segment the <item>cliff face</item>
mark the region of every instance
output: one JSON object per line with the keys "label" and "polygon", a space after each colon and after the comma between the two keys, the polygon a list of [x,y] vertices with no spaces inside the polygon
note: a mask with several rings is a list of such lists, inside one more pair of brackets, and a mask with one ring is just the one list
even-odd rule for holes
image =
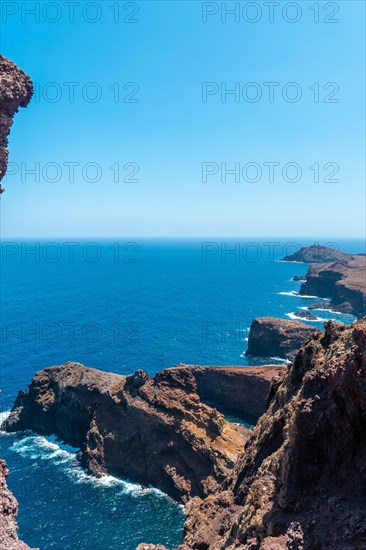
{"label": "cliff face", "polygon": [[0,548],[6,550],[30,550],[29,546],[19,539],[17,533],[18,527],[17,523],[18,503],[13,495],[7,487],[6,478],[9,474],[4,460],[0,460]]}
{"label": "cliff face", "polygon": [[173,368],[177,370],[189,370],[195,379],[197,386],[196,390],[201,400],[214,406],[222,412],[230,414],[248,422],[255,423],[266,410],[266,400],[272,381],[284,376],[287,371],[287,366],[271,365],[259,367],[225,366],[208,366],[183,365]]}
{"label": "cliff face", "polygon": [[57,434],[67,443],[80,447],[82,461],[89,472],[97,475],[106,472],[147,485],[153,485],[177,500],[185,501],[193,496],[204,496],[216,490],[232,468],[250,432],[244,428],[227,422],[222,414],[202,402],[196,392],[196,381],[189,369],[168,369],[151,378],[142,370],[127,377],[90,369],[78,363],[68,363],[61,366],[50,367],[36,374],[26,392],[20,392],[9,417],[2,427],[8,431],[31,429],[42,434]]}
{"label": "cliff face", "polygon": [[268,411],[262,416],[233,471],[216,495],[204,500],[194,499],[189,503],[183,549],[204,550],[240,549],[245,550],[295,549],[310,550],[353,550],[366,548],[366,321],[347,326],[328,321],[324,334],[319,334],[301,348],[283,382],[274,386]]}
{"label": "cliff face", "polygon": [[13,121],[13,115],[17,112],[19,107],[26,107],[28,104],[33,94],[33,85],[31,79],[11,61],[0,55],[0,181],[2,180],[6,172],[8,160],[8,137]]}
{"label": "cliff face", "polygon": [[315,333],[320,333],[321,331],[302,322],[287,320],[271,317],[264,317],[254,319],[251,324],[248,340],[248,348],[246,353],[250,355],[268,357],[278,357],[290,359],[294,357],[300,346],[306,342]]}
{"label": "cliff face", "polygon": [[366,313],[366,256],[358,255],[350,256],[346,263],[339,263],[339,262],[314,265],[310,266],[306,275],[306,279],[302,284],[300,290],[300,294],[305,295],[310,294],[331,299],[331,305],[338,310],[346,313],[350,313],[361,319]]}

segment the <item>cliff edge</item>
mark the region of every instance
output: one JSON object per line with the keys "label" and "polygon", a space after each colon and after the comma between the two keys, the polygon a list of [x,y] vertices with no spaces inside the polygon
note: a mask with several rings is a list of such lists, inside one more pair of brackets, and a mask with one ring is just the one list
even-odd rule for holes
{"label": "cliff edge", "polygon": [[26,107],[30,101],[33,94],[33,84],[31,78],[27,75],[12,62],[0,54],[0,182],[6,174],[8,159],[8,137],[13,121],[13,117],[20,107]]}
{"label": "cliff edge", "polygon": [[[366,546],[366,320],[348,326],[329,321],[325,326],[325,333],[316,335],[300,349],[287,375],[281,383],[276,382],[272,388],[267,412],[262,416],[236,465],[216,495],[203,499],[195,498],[188,504],[184,540],[181,550],[285,550],[360,550]],[[140,544],[141,549],[155,547]]]}

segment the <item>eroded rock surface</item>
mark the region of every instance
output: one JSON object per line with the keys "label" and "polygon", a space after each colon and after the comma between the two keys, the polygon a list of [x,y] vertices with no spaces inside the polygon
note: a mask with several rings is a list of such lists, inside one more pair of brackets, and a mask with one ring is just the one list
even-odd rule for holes
{"label": "eroded rock surface", "polygon": [[197,384],[197,393],[203,401],[217,408],[222,412],[231,414],[241,419],[254,424],[266,409],[266,400],[272,381],[282,377],[287,373],[287,367],[282,365],[267,365],[259,367],[227,366],[209,366],[181,365],[173,368],[183,370],[188,369],[193,375]]}
{"label": "eroded rock surface", "polygon": [[6,478],[9,474],[6,464],[4,460],[0,460],[0,550],[30,550],[29,546],[18,538],[18,527],[17,523],[18,507],[17,501],[7,486]]}
{"label": "eroded rock surface", "polygon": [[272,357],[278,357],[292,359],[302,344],[304,344],[314,333],[319,333],[319,330],[299,321],[288,320],[272,317],[261,317],[253,320],[251,324],[249,333],[247,354],[255,356]]}
{"label": "eroded rock surface", "polygon": [[337,262],[332,263],[316,264],[310,266],[306,275],[306,279],[301,285],[299,293],[303,295],[313,295],[331,299],[331,307],[338,311],[351,314],[359,318],[361,318],[366,315],[366,256],[362,255],[348,255],[347,261],[341,263]]}
{"label": "eroded rock surface", "polygon": [[347,326],[332,322],[325,323],[325,334],[317,334],[301,348],[282,383],[276,383],[272,389],[268,411],[262,416],[235,467],[216,495],[202,500],[198,498],[192,499],[186,508],[188,513],[182,550],[359,550],[366,547],[366,320]]}
{"label": "eroded rock surface", "polygon": [[28,104],[33,94],[33,84],[31,78],[27,75],[12,62],[4,57],[0,53],[0,181],[2,180],[6,172],[8,160],[8,137],[13,121],[13,117],[20,107],[26,107]]}
{"label": "eroded rock surface", "polygon": [[205,496],[215,491],[231,470],[250,433],[246,428],[227,422],[222,414],[201,401],[196,391],[197,383],[190,369],[168,369],[151,378],[142,370],[128,377],[88,368],[78,363],[68,363],[64,365],[46,368],[35,375],[27,391],[19,393],[10,415],[3,425],[3,429],[10,431],[30,429],[42,434],[56,434],[66,442],[81,448],[81,460],[89,472],[98,475],[106,472],[147,485],[153,485],[177,500],[185,501],[194,496]]}

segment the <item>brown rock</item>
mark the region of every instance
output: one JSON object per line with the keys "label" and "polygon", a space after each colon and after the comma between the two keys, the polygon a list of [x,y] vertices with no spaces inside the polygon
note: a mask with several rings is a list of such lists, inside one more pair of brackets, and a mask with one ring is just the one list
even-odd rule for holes
{"label": "brown rock", "polygon": [[282,365],[269,365],[258,367],[234,366],[211,366],[181,365],[173,369],[182,371],[187,370],[193,374],[197,387],[196,392],[203,401],[215,407],[222,412],[230,414],[250,423],[254,424],[266,409],[266,400],[272,381],[282,377],[287,373],[287,367]]}
{"label": "brown rock", "polygon": [[255,356],[272,357],[278,357],[292,359],[301,345],[308,341],[314,333],[320,333],[321,331],[302,322],[271,317],[254,318],[251,325],[249,334],[247,354]]}
{"label": "brown rock", "polygon": [[226,421],[222,414],[202,402],[196,392],[196,381],[190,369],[168,369],[151,378],[141,370],[128,377],[95,370],[76,363],[66,363],[65,365],[46,368],[35,375],[27,391],[19,393],[11,413],[2,428],[8,431],[31,429],[42,434],[56,434],[67,443],[80,447],[82,462],[90,473],[98,475],[106,472],[147,485],[153,485],[177,500],[185,501],[194,496],[202,497],[216,491],[236,462],[237,457],[251,431]]}
{"label": "brown rock", "polygon": [[30,547],[22,541],[18,539],[17,531],[18,531],[17,519],[18,511],[18,505],[17,501],[7,486],[6,478],[9,474],[9,471],[4,460],[0,460],[0,548],[3,550],[30,550]]}
{"label": "brown rock", "polygon": [[8,158],[8,137],[13,121],[13,115],[17,112],[19,107],[26,107],[28,104],[33,94],[33,85],[31,79],[11,61],[0,55],[0,182],[6,173]]}
{"label": "brown rock", "polygon": [[299,293],[302,295],[314,295],[331,299],[331,304],[332,308],[345,313],[349,313],[359,318],[361,318],[366,315],[366,256],[362,255],[348,255],[348,260],[340,264],[339,262],[319,264],[310,266],[306,275],[306,280],[301,286]]}
{"label": "brown rock", "polygon": [[332,322],[325,323],[325,334],[318,334],[300,349],[287,375],[274,393],[268,411],[261,417],[236,466],[217,494],[202,500],[195,498],[188,504],[184,543],[192,550],[226,549],[257,550],[292,549],[315,550],[353,550],[366,548],[366,320],[347,326]]}

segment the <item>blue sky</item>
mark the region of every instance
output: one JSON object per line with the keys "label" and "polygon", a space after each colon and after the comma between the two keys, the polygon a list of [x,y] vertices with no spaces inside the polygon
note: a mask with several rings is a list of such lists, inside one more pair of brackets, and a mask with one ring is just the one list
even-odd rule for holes
{"label": "blue sky", "polygon": [[[239,2],[240,12],[235,16],[221,12],[221,2],[177,1],[103,2],[75,2],[73,22],[66,2],[58,1],[58,14],[49,2],[3,2],[1,51],[32,77],[39,91],[28,108],[18,112],[10,137],[10,172],[4,185],[6,192],[2,200],[2,233],[4,237],[231,236],[362,237],[365,231],[364,146],[364,3],[360,1],[322,2],[297,2],[302,14],[285,1],[276,6],[272,24],[264,2]],[[23,8],[40,9],[38,20]],[[269,83],[274,83],[274,101],[269,101]],[[206,81],[212,94],[201,100]],[[221,97],[221,92],[235,88],[239,96],[231,94]],[[223,179],[225,167],[237,171]],[[314,6],[319,6],[319,23],[315,21]],[[133,182],[122,181],[134,171]],[[270,165],[274,171],[274,182],[269,179]],[[70,88],[74,87],[74,101],[70,101]],[[226,2],[227,10],[236,2]],[[289,101],[298,93],[299,101]],[[139,101],[123,102],[124,97]],[[339,19],[335,24],[323,20]],[[124,17],[138,22],[123,22]],[[36,168],[37,175],[26,172]],[[250,101],[258,93],[258,102]],[[210,172],[205,179],[202,170]]]}

